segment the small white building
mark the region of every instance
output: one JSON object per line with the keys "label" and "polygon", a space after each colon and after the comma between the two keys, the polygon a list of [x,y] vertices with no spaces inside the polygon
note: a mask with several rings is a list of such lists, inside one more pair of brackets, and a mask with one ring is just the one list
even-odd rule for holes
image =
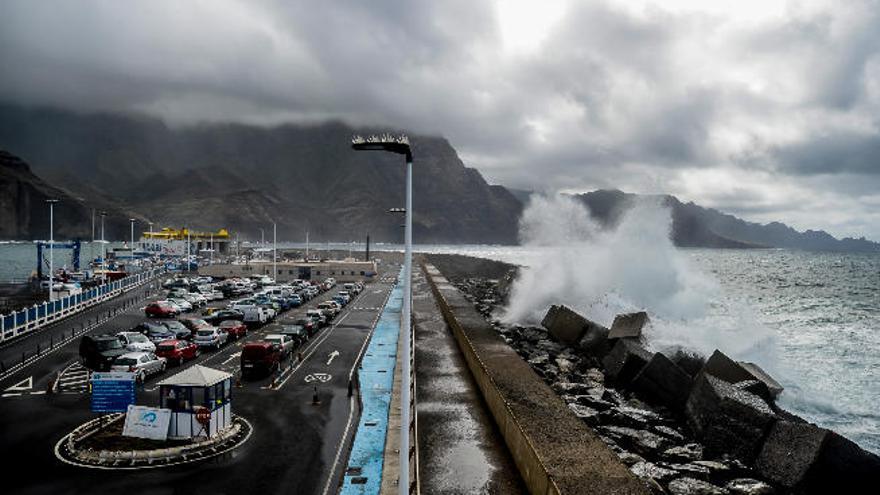
{"label": "small white building", "polygon": [[[170,409],[171,415],[168,439],[187,439],[199,436],[210,437],[230,426],[232,422],[231,401],[232,386],[230,373],[199,365],[195,365],[158,383],[160,390],[160,407]],[[206,427],[196,419],[196,414],[202,408],[206,408],[210,413],[210,421]]]}

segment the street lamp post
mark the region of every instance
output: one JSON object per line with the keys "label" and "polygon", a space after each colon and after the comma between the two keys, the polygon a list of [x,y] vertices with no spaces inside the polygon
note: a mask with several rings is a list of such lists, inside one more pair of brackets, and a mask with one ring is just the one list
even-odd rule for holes
{"label": "street lamp post", "polygon": [[137,221],[133,218],[130,218],[131,237],[130,246],[132,253],[132,258],[134,254],[134,229],[135,221]]}
{"label": "street lamp post", "polygon": [[404,294],[402,324],[404,330],[402,384],[401,389],[401,413],[402,427],[400,443],[400,467],[399,494],[408,495],[410,488],[409,476],[410,428],[411,423],[410,410],[412,338],[411,319],[412,275],[412,154],[408,138],[404,135],[396,136],[386,134],[379,136],[371,136],[367,138],[355,135],[352,139],[352,146],[355,150],[378,151],[385,151],[405,155],[406,162],[405,246],[404,271]]}
{"label": "street lamp post", "polygon": [[49,204],[50,210],[50,227],[49,250],[50,255],[49,266],[49,301],[53,302],[54,270],[54,204],[59,201],[56,199],[48,199],[45,201]]}
{"label": "street lamp post", "polygon": [[102,272],[101,277],[102,283],[106,282],[106,245],[104,225],[104,221],[106,216],[106,211],[100,212],[101,220],[101,247],[102,245],[101,254],[101,268]]}
{"label": "street lamp post", "polygon": [[275,222],[273,222],[273,281],[277,284],[277,226]]}

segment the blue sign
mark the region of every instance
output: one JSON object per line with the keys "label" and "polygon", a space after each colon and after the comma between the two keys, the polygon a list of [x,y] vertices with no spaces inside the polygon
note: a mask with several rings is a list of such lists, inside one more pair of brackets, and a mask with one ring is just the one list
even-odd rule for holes
{"label": "blue sign", "polygon": [[91,379],[92,391],[91,404],[92,412],[106,413],[111,412],[126,412],[129,405],[136,403],[135,382],[135,374],[128,372],[94,372]]}

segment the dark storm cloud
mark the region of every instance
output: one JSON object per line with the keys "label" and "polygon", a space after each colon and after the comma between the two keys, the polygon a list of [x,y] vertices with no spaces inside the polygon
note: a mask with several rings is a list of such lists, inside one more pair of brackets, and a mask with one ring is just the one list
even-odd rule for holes
{"label": "dark storm cloud", "polygon": [[[808,215],[795,206],[814,196],[849,209],[851,218],[872,210],[880,180],[874,157],[880,155],[876,117],[880,108],[880,8],[874,0],[814,5],[778,1],[744,2],[724,11],[715,3],[696,9],[673,2],[551,1],[529,10],[531,2],[415,1],[306,1],[120,2],[109,1],[45,2],[12,0],[0,3],[0,99],[17,103],[54,105],[81,110],[147,112],[175,124],[231,120],[262,124],[340,118],[355,124],[385,125],[447,136],[466,161],[492,180],[516,187],[545,190],[617,187],[638,192],[670,192],[698,202],[768,216],[797,223]],[[858,229],[880,239],[880,228],[816,211],[811,225],[850,235]],[[540,18],[559,3],[559,14],[548,21]]]}

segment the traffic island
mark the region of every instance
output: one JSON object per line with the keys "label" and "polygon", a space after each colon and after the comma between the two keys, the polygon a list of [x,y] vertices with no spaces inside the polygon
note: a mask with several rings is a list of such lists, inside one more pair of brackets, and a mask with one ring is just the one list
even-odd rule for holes
{"label": "traffic island", "polygon": [[167,467],[200,461],[226,454],[244,444],[249,438],[252,432],[252,425],[241,416],[233,415],[229,427],[209,437],[196,437],[188,439],[162,441],[123,436],[124,414],[119,413],[102,416],[84,423],[62,438],[55,446],[56,457],[67,464],[89,468],[131,470]]}

